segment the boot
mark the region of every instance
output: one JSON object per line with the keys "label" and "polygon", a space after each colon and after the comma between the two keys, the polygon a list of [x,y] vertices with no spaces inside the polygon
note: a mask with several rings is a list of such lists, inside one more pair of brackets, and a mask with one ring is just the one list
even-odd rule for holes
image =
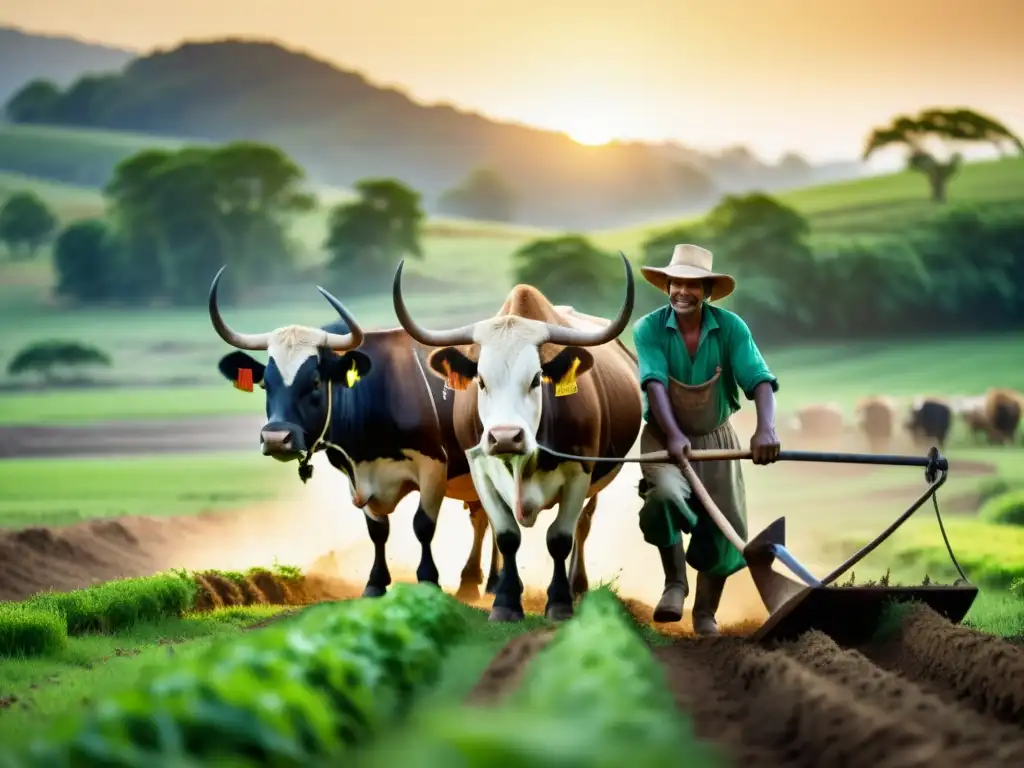
{"label": "boot", "polygon": [[725,577],[699,572],[697,578],[697,584],[692,616],[694,632],[699,635],[708,636],[719,634],[715,615],[717,611],[725,584]]}
{"label": "boot", "polygon": [[684,602],[689,592],[685,567],[685,557],[682,542],[672,546],[659,548],[659,552],[662,562],[665,575],[665,585],[661,598],[654,611],[653,616],[654,621],[660,623],[679,622],[682,617]]}

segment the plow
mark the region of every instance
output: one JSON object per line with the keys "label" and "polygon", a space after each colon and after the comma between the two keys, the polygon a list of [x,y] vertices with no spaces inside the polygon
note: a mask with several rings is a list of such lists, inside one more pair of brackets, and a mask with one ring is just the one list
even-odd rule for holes
{"label": "plow", "polygon": [[[750,450],[692,450],[682,468],[694,494],[728,541],[741,553],[769,617],[750,638],[754,642],[790,641],[813,629],[830,636],[839,646],[854,647],[870,640],[890,604],[923,603],[955,625],[963,620],[977,596],[978,588],[969,582],[956,559],[943,524],[936,494],[948,477],[949,461],[933,446],[925,457],[917,456],[797,451],[781,451],[776,461],[832,463],[923,468],[926,487],[913,504],[897,517],[889,526],[821,579],[804,566],[786,546],[786,518],[781,516],[748,541],[744,541],[727,520],[690,466],[691,462],[753,459]],[[950,558],[960,577],[953,585],[885,586],[837,585],[839,579],[884,542],[931,499],[936,518]],[[563,460],[624,463],[669,463],[674,461],[665,450],[626,458],[583,457],[557,452],[541,446],[544,451]],[[786,569],[788,574],[775,569],[776,562]]]}

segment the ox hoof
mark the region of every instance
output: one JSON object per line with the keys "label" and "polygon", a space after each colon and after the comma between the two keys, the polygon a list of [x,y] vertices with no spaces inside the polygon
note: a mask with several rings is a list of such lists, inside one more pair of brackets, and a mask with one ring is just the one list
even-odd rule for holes
{"label": "ox hoof", "polygon": [[480,591],[477,585],[473,584],[461,584],[456,594],[456,598],[460,600],[469,601],[475,601],[481,599]]}
{"label": "ox hoof", "polygon": [[572,618],[574,614],[574,610],[572,604],[549,604],[545,610],[545,617],[550,620],[557,622],[566,621]]}
{"label": "ox hoof", "polygon": [[492,608],[492,610],[489,616],[489,621],[494,622],[518,622],[524,620],[524,612],[520,609],[515,609],[497,606]]}
{"label": "ox hoof", "polygon": [[367,585],[362,593],[362,597],[367,598],[375,598],[384,596],[386,593],[386,587],[371,585]]}

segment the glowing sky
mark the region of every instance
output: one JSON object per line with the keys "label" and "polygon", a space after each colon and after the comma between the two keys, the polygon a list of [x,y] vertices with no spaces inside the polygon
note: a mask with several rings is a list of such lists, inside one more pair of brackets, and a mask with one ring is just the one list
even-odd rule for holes
{"label": "glowing sky", "polygon": [[857,156],[869,128],[897,113],[932,106],[966,105],[989,112],[1019,132],[1024,130],[1024,94],[1018,82],[1024,63],[1024,0],[363,0],[174,0],[3,0],[0,21],[33,31],[61,33],[136,49],[173,46],[183,38],[204,39],[229,35],[272,38],[366,73],[372,81],[400,86],[420,100],[451,102],[497,117],[566,131],[582,140],[598,142],[613,137],[653,139],[670,138],[704,149],[744,143],[768,160],[794,149],[815,160]]}

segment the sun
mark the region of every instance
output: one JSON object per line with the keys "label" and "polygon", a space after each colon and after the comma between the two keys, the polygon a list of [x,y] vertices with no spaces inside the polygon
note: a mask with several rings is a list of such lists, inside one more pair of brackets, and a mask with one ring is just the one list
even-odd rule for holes
{"label": "sun", "polygon": [[581,145],[590,146],[599,146],[607,144],[615,138],[614,132],[607,127],[597,123],[592,123],[588,125],[584,125],[567,132],[570,138]]}

